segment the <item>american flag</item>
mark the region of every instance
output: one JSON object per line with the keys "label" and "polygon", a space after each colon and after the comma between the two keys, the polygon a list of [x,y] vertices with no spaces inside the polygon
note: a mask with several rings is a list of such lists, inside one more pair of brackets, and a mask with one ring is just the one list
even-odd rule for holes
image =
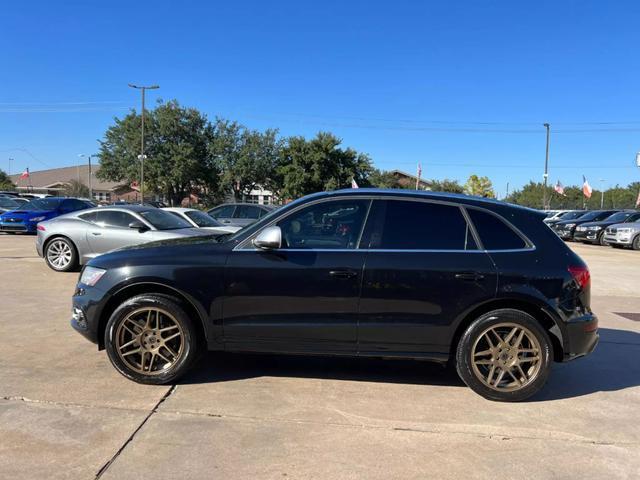
{"label": "american flag", "polygon": [[29,169],[30,168],[26,168],[26,170],[22,173],[20,177],[21,179],[28,178],[30,176]]}
{"label": "american flag", "polygon": [[565,195],[564,187],[560,181],[558,180],[555,186],[554,185],[554,190],[560,195]]}
{"label": "american flag", "polygon": [[585,176],[583,174],[583,188],[582,188],[584,196],[589,199],[592,195],[593,190]]}

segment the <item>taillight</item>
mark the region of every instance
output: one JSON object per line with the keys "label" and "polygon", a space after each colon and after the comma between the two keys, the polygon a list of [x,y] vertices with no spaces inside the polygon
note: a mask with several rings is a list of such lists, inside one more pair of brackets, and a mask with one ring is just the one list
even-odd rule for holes
{"label": "taillight", "polygon": [[577,282],[581,289],[584,289],[590,285],[590,273],[588,267],[584,266],[569,266],[568,270],[571,274],[576,282]]}
{"label": "taillight", "polygon": [[44,226],[39,224],[38,224],[36,228],[38,228],[36,229],[40,231],[44,231],[46,230]]}

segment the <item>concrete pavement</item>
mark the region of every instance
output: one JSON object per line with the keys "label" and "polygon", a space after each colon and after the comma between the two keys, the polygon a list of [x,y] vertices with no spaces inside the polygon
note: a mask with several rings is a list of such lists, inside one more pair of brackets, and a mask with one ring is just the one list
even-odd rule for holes
{"label": "concrete pavement", "polygon": [[264,478],[516,478],[637,478],[640,474],[640,362],[640,323],[614,313],[640,313],[640,253],[593,246],[572,245],[590,266],[593,279],[593,306],[601,320],[601,343],[592,356],[569,364],[556,365],[545,390],[530,402],[517,404],[489,403],[471,392],[453,375],[436,366],[420,362],[208,354],[188,377],[175,387],[141,386],[125,380],[112,368],[104,352],[100,352],[69,328],[70,295],[78,275],[54,273],[35,254],[33,237],[0,235],[0,478]]}

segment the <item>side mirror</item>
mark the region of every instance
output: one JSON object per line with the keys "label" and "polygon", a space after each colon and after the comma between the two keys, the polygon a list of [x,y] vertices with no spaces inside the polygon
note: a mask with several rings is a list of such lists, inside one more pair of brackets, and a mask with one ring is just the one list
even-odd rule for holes
{"label": "side mirror", "polygon": [[265,250],[270,250],[277,249],[281,248],[282,240],[282,235],[280,227],[276,226],[271,226],[261,231],[253,241],[253,245],[257,248]]}
{"label": "side mirror", "polygon": [[149,227],[139,220],[135,220],[130,223],[129,223],[128,227],[132,229],[136,229],[141,233],[143,233],[149,230]]}

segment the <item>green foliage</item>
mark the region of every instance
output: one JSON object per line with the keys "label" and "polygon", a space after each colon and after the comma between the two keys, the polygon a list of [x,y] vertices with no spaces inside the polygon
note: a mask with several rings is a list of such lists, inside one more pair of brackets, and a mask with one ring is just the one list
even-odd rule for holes
{"label": "green foliage", "polygon": [[445,179],[443,180],[431,180],[427,182],[431,191],[436,191],[454,193],[460,194],[465,192],[464,188],[457,180]]}
{"label": "green foliage", "polygon": [[360,185],[367,185],[367,179],[373,171],[372,162],[368,155],[357,152],[350,148],[345,149],[339,148],[341,140],[332,134],[325,132],[320,132],[311,141],[301,137],[290,137],[281,151],[279,165],[276,174],[276,184],[281,184],[280,195],[284,198],[297,198],[310,193],[349,187],[353,178]]}
{"label": "green foliage", "polygon": [[[202,187],[208,192],[217,190],[219,183],[217,163],[211,156],[209,147],[213,134],[212,127],[204,115],[196,109],[181,107],[176,100],[166,103],[159,102],[157,108],[145,113],[145,154],[147,158],[144,163],[145,179],[145,191],[159,192],[171,199],[176,204],[197,186]],[[140,152],[141,116],[132,111],[122,119],[115,119],[115,124],[108,129],[100,147],[100,161],[101,165],[98,175],[101,179],[115,181],[140,182],[140,165],[137,157]]]}
{"label": "green foliage", "polygon": [[283,142],[277,138],[277,130],[269,129],[263,133],[253,130],[249,130],[237,123],[218,118],[213,126],[213,133],[209,148],[212,157],[218,160],[220,168],[220,193],[232,192],[235,199],[240,200],[257,186],[273,189],[278,189],[275,180],[277,167]]}
{"label": "green foliage", "polygon": [[10,178],[5,171],[1,170],[0,171],[0,190],[4,190],[6,191],[11,190],[15,190],[15,185],[11,182]]}
{"label": "green foliage", "polygon": [[373,169],[369,176],[368,175],[366,186],[369,186],[377,188],[403,188],[398,182],[397,178],[390,172],[377,169]]}
{"label": "green foliage", "polygon": [[495,198],[495,194],[493,188],[492,183],[488,177],[484,176],[480,177],[474,174],[469,177],[464,187],[465,194],[473,195],[488,198]]}
{"label": "green foliage", "polygon": [[89,198],[89,188],[84,184],[76,179],[70,179],[65,187],[64,191],[64,195],[68,197],[76,197]]}
{"label": "green foliage", "polygon": [[[640,186],[640,182],[635,182],[626,187],[616,186],[605,191],[602,198],[602,191],[594,189],[590,199],[585,198],[582,191],[582,186],[569,186],[564,189],[566,195],[559,195],[550,185],[547,189],[548,201],[551,209],[599,209],[602,203],[604,208],[634,208]],[[522,188],[511,193],[505,201],[534,208],[542,208],[543,200],[543,184],[538,182],[531,182]]]}

